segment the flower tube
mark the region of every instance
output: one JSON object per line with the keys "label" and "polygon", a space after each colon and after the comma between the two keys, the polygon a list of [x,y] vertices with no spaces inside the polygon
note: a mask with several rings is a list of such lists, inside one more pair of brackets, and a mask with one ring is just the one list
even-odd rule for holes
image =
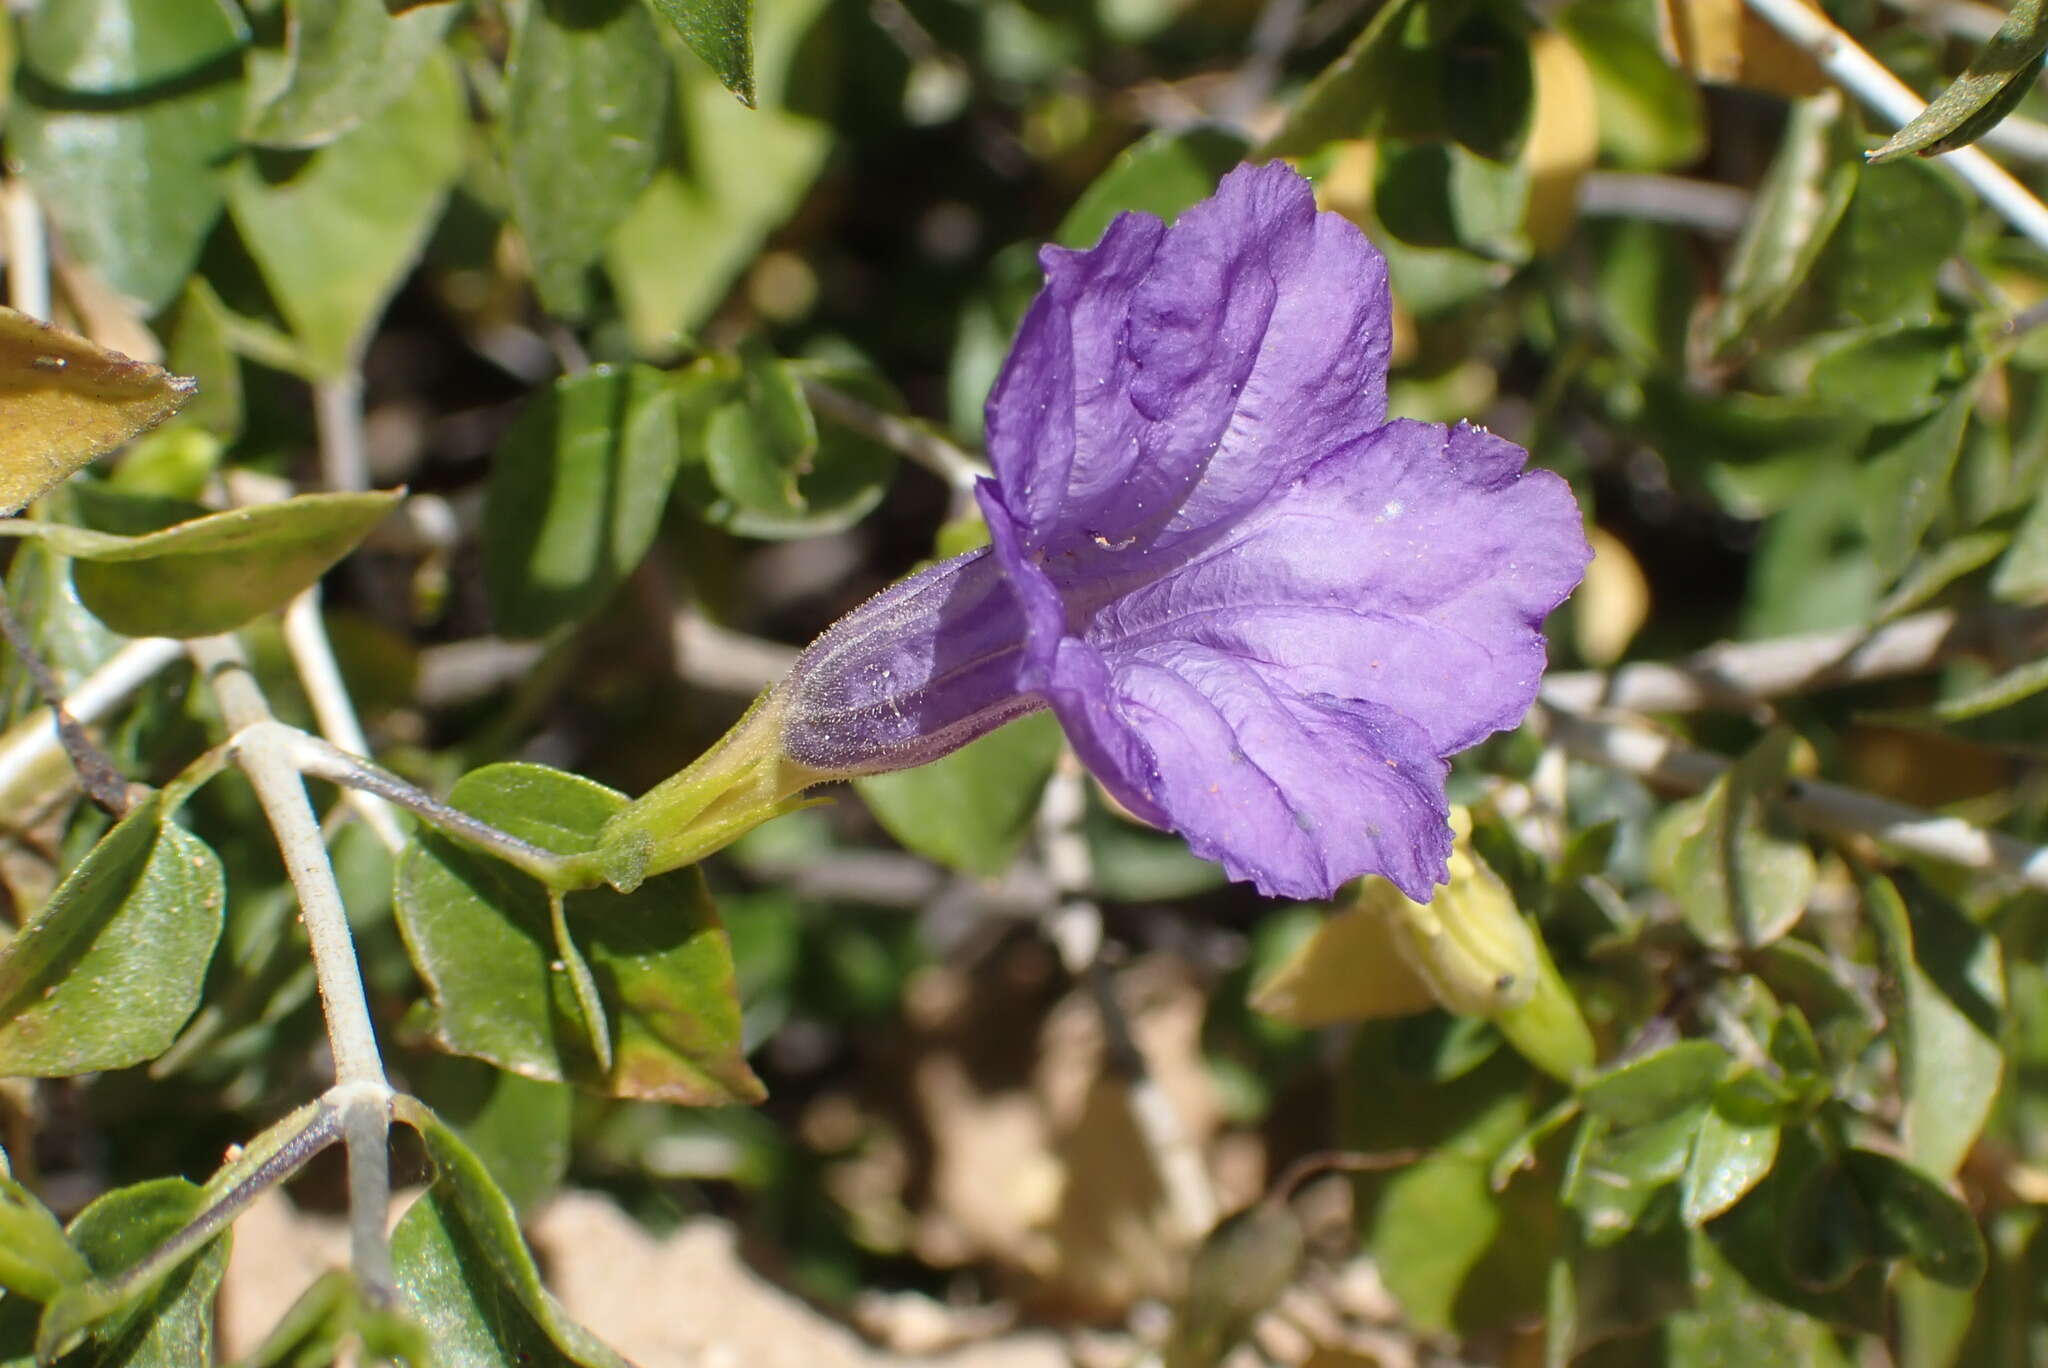
{"label": "flower tube", "polygon": [[924,764],[1027,711],[1050,705],[1078,754],[1118,803],[1270,895],[1316,899],[1358,874],[1379,873],[1420,902],[1444,879],[1452,843],[1445,789],[1448,756],[1522,719],[1546,664],[1541,623],[1578,582],[1591,555],[1570,487],[1553,473],[1523,470],[1526,452],[1481,428],[1385,418],[1391,311],[1384,260],[1349,220],[1316,210],[1308,182],[1281,163],[1239,168],[1170,227],[1148,214],[1122,214],[1092,250],[1044,250],[1046,279],[987,403],[988,448],[995,475],[976,489],[993,544],[896,584],[831,627],[718,749],[614,818],[599,855],[615,884],[687,862],[791,805],[811,783]]}

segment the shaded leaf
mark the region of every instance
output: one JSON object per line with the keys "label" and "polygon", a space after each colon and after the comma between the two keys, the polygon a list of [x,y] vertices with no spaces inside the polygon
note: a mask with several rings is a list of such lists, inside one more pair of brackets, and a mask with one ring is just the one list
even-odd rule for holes
{"label": "shaded leaf", "polygon": [[296,366],[313,378],[337,375],[353,367],[388,299],[413,265],[462,161],[466,116],[461,91],[447,58],[438,55],[425,62],[412,86],[375,116],[311,154],[266,153],[243,158],[229,174],[229,208],[237,229],[293,336]]}
{"label": "shaded leaf", "polygon": [[1257,159],[1310,155],[1331,142],[1368,137],[1378,131],[1386,109],[1410,92],[1411,84],[1430,94],[1428,79],[1409,81],[1404,65],[1409,53],[1402,38],[1411,16],[1422,8],[1413,0],[1394,0],[1381,8],[1340,57],[1322,71],[1292,105],[1279,129],[1258,149]]}
{"label": "shaded leaf", "polygon": [[652,0],[656,10],[669,20],[694,53],[706,63],[728,89],[749,107],[755,103],[752,34],[752,0]]}
{"label": "shaded leaf", "polygon": [[531,400],[501,441],[492,467],[483,523],[484,572],[499,628],[515,636],[539,636],[597,610],[645,555],[660,525],[680,458],[675,388],[663,375],[645,366],[599,367],[561,379]]}
{"label": "shaded leaf", "polygon": [[521,9],[507,65],[502,132],[513,219],[526,242],[539,297],[548,311],[568,318],[582,318],[590,304],[585,274],[649,180],[658,159],[670,99],[671,67],[642,0],[535,0]]}
{"label": "shaded leaf", "polygon": [[1814,856],[1803,840],[1773,833],[1771,807],[1790,766],[1794,736],[1784,729],[1768,735],[1698,797],[1672,806],[1660,821],[1653,837],[1652,868],[1657,881],[1679,902],[1688,925],[1706,944],[1725,949],[1765,946],[1787,932],[1802,915],[1818,876]]}
{"label": "shaded leaf", "polygon": [[1652,171],[1679,168],[1697,160],[1705,140],[1704,112],[1697,86],[1662,56],[1653,27],[1637,18],[1647,8],[1619,0],[1578,0],[1556,15],[1556,24],[1583,56],[1592,80],[1598,112],[1600,150],[1603,158],[1624,169]]}
{"label": "shaded leaf", "polygon": [[818,445],[817,424],[795,376],[764,344],[753,338],[738,352],[738,370],[727,389],[727,397],[711,410],[697,439],[702,441],[703,464],[716,491],[732,502],[737,514],[757,513],[772,519],[805,512],[798,480],[811,469]]}
{"label": "shaded leaf", "polygon": [[1075,248],[1093,247],[1117,213],[1143,210],[1171,223],[1181,211],[1213,193],[1220,178],[1245,158],[1250,146],[1237,131],[1199,125],[1189,129],[1155,131],[1125,149],[1078,197],[1052,236],[1058,244]]}
{"label": "shaded leaf", "polygon": [[1443,39],[1440,80],[1444,88],[1456,95],[1443,103],[1444,129],[1454,141],[1479,156],[1501,164],[1518,157],[1531,124],[1536,89],[1528,36],[1522,26],[1506,17],[1510,11],[1487,4],[1476,7]]}
{"label": "shaded leaf", "polygon": [[34,917],[0,951],[0,1075],[65,1076],[132,1065],[164,1052],[198,1004],[205,973],[221,930],[224,887],[220,863],[205,843],[168,820],[160,793],[139,804],[95,846]]}
{"label": "shaded leaf", "polygon": [[55,1216],[30,1192],[11,1177],[0,1174],[0,1289],[46,1303],[65,1287],[89,1279],[93,1271],[78,1250],[72,1246]]}
{"label": "shaded leaf", "polygon": [[254,505],[196,518],[135,537],[61,524],[18,520],[0,523],[0,533],[35,538],[73,560],[72,577],[82,602],[108,626],[126,635],[204,636],[230,630],[265,612],[282,607],[352,549],[389,513],[401,496],[398,491],[302,495],[278,503]]}
{"label": "shaded leaf", "polygon": [[1854,193],[1835,233],[1815,268],[1816,283],[1837,310],[1871,325],[1884,326],[1934,313],[1937,301],[1937,277],[1942,267],[1962,249],[1971,209],[1968,196],[1948,169],[1918,162],[1903,162],[1879,167],[1865,166],[1857,176]]}
{"label": "shaded leaf", "polygon": [[1059,726],[1048,712],[1020,719],[932,763],[914,769],[859,778],[854,785],[885,830],[907,849],[964,872],[993,877],[1006,872],[1030,827],[1041,794],[1064,744]]}
{"label": "shaded leaf", "polygon": [[380,0],[289,0],[286,9],[285,78],[279,91],[248,115],[244,133],[249,142],[275,148],[310,148],[323,145],[377,114],[408,88],[454,18],[454,5],[438,4],[395,17]]}
{"label": "shaded leaf", "polygon": [[1980,387],[1974,380],[1959,387],[1936,412],[1910,425],[1881,432],[1873,438],[1873,453],[1863,473],[1866,507],[1870,511],[1872,554],[1881,575],[1888,581],[1897,577],[1950,501],[1950,484]]}
{"label": "shaded leaf", "polygon": [[107,350],[82,337],[49,326],[15,310],[0,308],[0,513],[13,512],[44,493],[78,469],[175,413],[195,392],[195,382]]}
{"label": "shaded leaf", "polygon": [[824,0],[790,0],[767,8],[758,18],[757,110],[741,107],[711,73],[686,62],[676,73],[678,130],[673,151],[606,247],[605,264],[634,345],[643,356],[670,353],[703,322],[758,253],[764,238],[792,213],[822,167],[834,135],[826,122],[790,110],[791,96],[801,91],[810,109],[823,75],[808,69],[801,85],[795,73],[804,40],[825,10]]}
{"label": "shaded leaf", "polygon": [[30,9],[21,34],[21,60],[28,73],[54,87],[77,94],[124,94],[190,77],[238,53],[248,35],[243,21],[227,0],[66,0],[59,4],[41,4]]}
{"label": "shaded leaf", "polygon": [[[224,1232],[159,1279],[134,1289],[127,1299],[100,1312],[87,1325],[68,1312],[76,1292],[58,1298],[45,1312],[38,1337],[38,1359],[48,1360],[85,1330],[85,1344],[77,1356],[97,1368],[182,1368],[212,1362],[212,1303],[226,1265],[230,1235]],[[97,1308],[107,1280],[131,1267],[198,1215],[204,1203],[202,1189],[181,1179],[164,1178],[112,1190],[95,1199],[69,1224],[68,1235],[86,1257],[98,1279],[92,1299]]]}
{"label": "shaded leaf", "polygon": [[[411,843],[400,860],[395,907],[401,932],[434,1000],[437,1044],[534,1079],[571,1082],[610,1093],[697,1105],[758,1101],[763,1092],[741,1053],[740,1015],[729,943],[699,874],[693,869],[650,879],[629,895],[601,888],[567,895],[566,928],[589,965],[607,1020],[611,1068],[600,1069],[588,1019],[565,970],[543,890],[526,876],[435,834],[425,834]],[[475,771],[456,784],[449,802],[501,828],[561,855],[593,851],[603,822],[627,804],[623,796],[583,779],[534,765],[502,764]]]}
{"label": "shaded leaf", "polygon": [[1982,1235],[1968,1208],[1927,1174],[1886,1155],[1862,1149],[1850,1149],[1842,1163],[1871,1218],[1879,1251],[1887,1256],[1908,1258],[1923,1275],[1945,1286],[1972,1288],[1984,1277],[1987,1255]]}
{"label": "shaded leaf", "polygon": [[1300,1220],[1285,1201],[1261,1201],[1217,1224],[1190,1257],[1187,1288],[1178,1305],[1171,1338],[1163,1353],[1164,1368],[1205,1368],[1220,1362],[1249,1332],[1254,1321],[1293,1283],[1303,1263],[1306,1241]]}
{"label": "shaded leaf", "polygon": [[1830,91],[1795,104],[1780,145],[1729,260],[1719,305],[1709,320],[1708,334],[1716,350],[1724,351],[1776,316],[1803,284],[1849,204],[1860,170],[1839,91]]}
{"label": "shaded leaf", "polygon": [[536,1081],[459,1055],[424,1055],[408,1072],[415,1093],[452,1127],[491,1173],[499,1188],[521,1213],[530,1212],[556,1191],[569,1161],[572,1093],[565,1085]]}
{"label": "shaded leaf", "polygon": [[478,1159],[447,1126],[413,1098],[399,1098],[393,1115],[418,1133],[436,1170],[433,1185],[400,1222],[392,1240],[399,1288],[440,1361],[486,1368],[627,1368],[626,1362],[566,1314],[541,1283],[538,1270],[520,1234],[516,1213]]}
{"label": "shaded leaf", "polygon": [[1690,1040],[1677,1043],[1606,1070],[1582,1083],[1579,1096],[1586,1110],[1621,1126],[1639,1126],[1663,1120],[1708,1098],[1730,1061],[1726,1051],[1712,1040]]}
{"label": "shaded leaf", "polygon": [[1983,136],[2017,106],[2041,72],[2044,53],[2048,53],[2048,5],[2041,0],[2015,0],[2003,23],[1958,78],[1885,143],[1868,155],[1871,162],[1880,163],[1913,154],[1932,156],[1965,146]]}
{"label": "shaded leaf", "polygon": [[1895,880],[1875,876],[1864,883],[1865,905],[1878,940],[1890,995],[1889,1013],[1903,1106],[1901,1128],[1908,1158],[1938,1180],[1953,1176],[1977,1139],[2000,1087],[2004,1063],[1999,1042],[2005,994],[2001,956],[1997,940],[1916,882],[1907,897]]}

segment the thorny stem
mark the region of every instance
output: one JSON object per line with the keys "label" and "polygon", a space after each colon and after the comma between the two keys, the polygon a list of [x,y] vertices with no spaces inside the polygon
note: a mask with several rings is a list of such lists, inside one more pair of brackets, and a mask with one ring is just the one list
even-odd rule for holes
{"label": "thorny stem", "polygon": [[[1909,122],[1925,109],[1927,103],[1823,14],[1799,0],[1745,0],[1751,9],[1807,52],[1832,79],[1899,126]],[[1973,145],[1944,154],[1942,158],[2015,229],[2043,248],[2048,248],[2048,208],[2018,181]]]}
{"label": "thorny stem", "polygon": [[[1868,837],[1892,847],[1969,869],[2012,874],[2029,887],[2048,891],[2048,850],[1956,817],[1942,816],[1846,787],[1815,780],[1788,781],[1781,793],[1784,809],[1795,821],[1821,830]],[[1592,719],[1553,705],[1544,708],[1541,715],[1551,738],[1580,760],[1685,790],[1703,790],[1730,767],[1726,758],[1689,747],[1640,723]]]}
{"label": "thorny stem", "polygon": [[344,905],[293,751],[293,739],[302,734],[275,721],[238,642],[229,635],[192,641],[191,654],[215,694],[231,735],[230,748],[263,807],[297,896],[313,959],[334,1063],[343,1134],[348,1149],[352,1265],[371,1298],[387,1301],[395,1297],[390,1251],[383,1229],[389,1199],[388,1134],[391,1090],[385,1077]]}
{"label": "thorny stem", "polygon": [[[320,592],[317,584],[294,599],[283,614],[283,635],[296,672],[312,707],[322,735],[339,749],[366,757],[371,752],[332,649],[320,611]],[[343,790],[347,801],[390,852],[402,850],[406,837],[385,801],[361,788],[350,787]]]}

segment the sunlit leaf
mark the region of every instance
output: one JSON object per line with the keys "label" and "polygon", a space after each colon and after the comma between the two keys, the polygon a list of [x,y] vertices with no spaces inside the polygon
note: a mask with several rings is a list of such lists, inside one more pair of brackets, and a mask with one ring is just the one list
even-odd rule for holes
{"label": "sunlit leaf", "polygon": [[638,565],[657,534],[680,458],[675,385],[653,369],[599,367],[562,379],[533,398],[502,439],[493,464],[484,513],[483,548],[486,581],[500,629],[515,636],[538,636],[595,611]]}
{"label": "sunlit leaf", "polygon": [[750,107],[755,101],[752,34],[753,0],[652,0],[656,10],[669,20],[688,45],[715,73],[725,86]]}
{"label": "sunlit leaf", "polygon": [[323,145],[378,113],[412,84],[425,60],[444,35],[456,11],[453,4],[435,4],[398,17],[388,12],[382,0],[291,0],[286,6],[285,78],[280,90],[248,115],[244,136],[259,146],[306,149]]}
{"label": "sunlit leaf", "polygon": [[395,1109],[396,1118],[417,1131],[435,1168],[434,1183],[400,1222],[392,1241],[400,1291],[440,1359],[487,1368],[627,1368],[626,1362],[567,1314],[541,1284],[539,1272],[520,1234],[516,1212],[477,1158],[448,1127],[417,1101],[404,1097]]}
{"label": "sunlit leaf", "polygon": [[17,520],[0,524],[0,533],[34,538],[74,560],[72,577],[82,601],[103,623],[126,635],[202,636],[227,631],[288,602],[361,541],[396,506],[399,491],[304,495],[276,503],[249,506],[193,519],[134,537],[63,524]]}
{"label": "sunlit leaf", "polygon": [[577,319],[590,307],[585,275],[650,178],[660,154],[670,98],[671,68],[646,7],[640,0],[582,0],[574,5],[538,0],[521,8],[507,66],[502,134],[513,217],[526,243],[540,300],[550,312]]}
{"label": "sunlit leaf", "polygon": [[[700,1105],[758,1101],[763,1092],[740,1051],[740,1015],[729,942],[697,870],[651,878],[630,895],[603,889],[568,894],[566,927],[574,948],[587,960],[603,1010],[610,1067],[603,1067],[590,1038],[594,1028],[567,974],[544,892],[527,876],[440,836],[419,836],[400,860],[396,900],[399,925],[436,1007],[434,1027],[440,1045],[541,1081],[567,1081],[615,1095]],[[489,765],[464,777],[449,795],[454,805],[559,854],[592,852],[604,822],[627,803],[623,796],[581,778],[533,765]]]}
{"label": "sunlit leaf", "polygon": [[1787,731],[1771,733],[1699,797],[1674,805],[1658,825],[1652,856],[1653,871],[1660,884],[1678,900],[1689,926],[1706,943],[1723,949],[1766,945],[1786,933],[1803,913],[1818,876],[1815,858],[1803,839],[1777,834],[1772,804],[1791,762],[1794,737]]}
{"label": "sunlit leaf", "polygon": [[110,831],[68,877],[46,904],[0,951],[0,1075],[67,1076],[136,1064],[167,1049],[198,1004],[205,973],[222,926],[224,891],[221,864],[205,844],[167,819],[160,795],[151,795]]}
{"label": "sunlit leaf", "polygon": [[1875,164],[1914,154],[1932,156],[1964,146],[1984,136],[2018,105],[2040,75],[2044,54],[2048,52],[2048,6],[2041,0],[2015,0],[2003,23],[1958,78],[1885,143],[1868,155]]}
{"label": "sunlit leaf", "polygon": [[89,462],[174,414],[195,392],[195,381],[105,350],[86,339],[43,324],[12,309],[0,308],[0,513],[19,509]]}

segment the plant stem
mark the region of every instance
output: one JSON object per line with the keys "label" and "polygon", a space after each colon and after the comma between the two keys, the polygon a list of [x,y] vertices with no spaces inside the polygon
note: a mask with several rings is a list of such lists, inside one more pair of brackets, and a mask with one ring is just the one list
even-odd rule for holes
{"label": "plant stem", "polygon": [[39,204],[28,181],[18,176],[10,178],[0,190],[0,236],[4,236],[10,306],[41,321],[49,321],[52,312],[48,244]]}
{"label": "plant stem", "polygon": [[[186,652],[183,643],[166,638],[140,638],[131,640],[62,699],[63,710],[80,724],[96,722]],[[15,794],[14,788],[63,751],[56,720],[44,712],[10,730],[0,741],[0,795],[5,795],[10,805],[17,805],[26,795]]]}
{"label": "plant stem", "polygon": [[943,478],[956,494],[970,493],[976,480],[990,474],[988,467],[978,459],[919,424],[873,406],[821,381],[806,379],[802,382],[806,399],[819,412],[891,448]]}
{"label": "plant stem", "polygon": [[[341,750],[368,757],[370,750],[334,655],[321,613],[319,588],[316,584],[294,599],[283,614],[283,630],[286,646],[324,737]],[[345,798],[390,852],[398,853],[407,839],[386,801],[358,787],[344,789]]]}
{"label": "plant stem", "polygon": [[[1824,831],[1868,837],[1886,845],[1968,869],[2011,874],[2029,888],[2048,890],[2048,849],[1956,818],[1942,816],[1843,786],[1816,780],[1797,779],[1786,782],[1781,794],[1786,812],[1801,824]],[[1589,718],[1552,705],[1542,711],[1550,737],[1583,761],[1689,791],[1705,789],[1730,767],[1726,758],[1686,746],[1641,724]]]}
{"label": "plant stem", "polygon": [[343,901],[294,754],[294,739],[302,734],[274,719],[237,640],[229,635],[192,641],[191,654],[216,696],[231,734],[230,749],[262,805],[295,890],[312,955],[333,1058],[343,1134],[349,1153],[350,1218],[353,1268],[370,1296],[386,1300],[395,1297],[389,1247],[383,1232],[389,1198],[388,1137],[390,1097]]}
{"label": "plant stem", "polygon": [[594,885],[578,873],[576,862],[517,838],[431,796],[396,776],[321,739],[280,726],[290,737],[284,744],[298,772],[346,788],[369,793],[411,811],[430,827],[500,858],[550,888],[569,891]]}
{"label": "plant stem", "polygon": [[[1807,52],[1831,78],[1900,127],[1909,122],[1926,107],[1926,102],[1820,12],[1799,0],[1746,0],[1751,9]],[[1976,147],[1966,147],[1942,155],[1942,159],[2014,228],[2041,247],[2048,250],[2048,206]]]}
{"label": "plant stem", "polygon": [[1967,614],[1945,609],[1905,617],[1874,628],[1855,628],[1740,643],[1724,643],[1676,661],[1629,664],[1611,672],[1585,671],[1549,675],[1542,688],[1543,701],[1568,711],[1614,708],[1645,712],[1749,707],[1762,700],[1923,671],[1960,656],[1978,654],[2024,661],[2048,647],[2048,609],[2001,609]]}

